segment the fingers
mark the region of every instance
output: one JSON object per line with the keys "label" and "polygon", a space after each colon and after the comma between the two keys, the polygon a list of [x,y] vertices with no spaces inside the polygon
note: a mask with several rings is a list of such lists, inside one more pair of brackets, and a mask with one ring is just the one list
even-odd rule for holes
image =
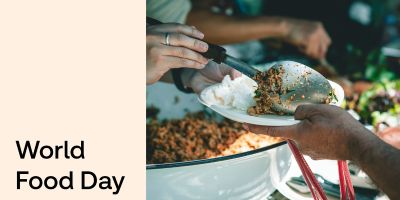
{"label": "fingers", "polygon": [[192,89],[194,90],[194,92],[198,94],[203,90],[209,86],[215,84],[215,82],[206,77],[201,73],[198,70],[191,78],[190,80]]}
{"label": "fingers", "polygon": [[258,134],[263,134],[268,135],[274,137],[280,137],[290,139],[296,139],[298,136],[298,126],[296,125],[280,127],[276,126],[262,126],[250,124],[244,124],[244,127],[251,132]]}
{"label": "fingers", "polygon": [[323,31],[323,35],[321,41],[319,54],[319,58],[321,59],[325,57],[329,47],[331,43],[331,40],[328,34],[323,30],[321,31]]}
{"label": "fingers", "polygon": [[217,65],[215,67],[219,69],[217,72],[221,72],[217,74],[220,75],[217,77],[220,77],[216,80],[215,81],[221,82],[223,78],[227,75],[229,75],[232,81],[233,80],[236,78],[241,76],[241,73],[238,71],[227,65],[223,63],[219,64],[215,64]]}
{"label": "fingers", "polygon": [[207,64],[208,63],[208,59],[207,59],[200,54],[196,52],[189,49],[183,47],[165,46],[161,46],[161,51],[165,52],[163,54],[168,56],[172,56],[191,60],[199,63],[203,65]]}
{"label": "fingers", "polygon": [[318,57],[316,58],[320,59],[324,59],[327,52],[328,46],[327,41],[324,39],[322,39],[323,41],[322,40],[319,46]]}
{"label": "fingers", "polygon": [[312,40],[308,46],[307,45],[306,51],[305,53],[313,58],[319,58],[319,41],[318,43],[313,41]]}
{"label": "fingers", "polygon": [[206,52],[208,49],[208,44],[200,40],[192,38],[183,34],[175,33],[170,33],[170,45],[173,46],[179,46],[184,47],[200,52]]}
{"label": "fingers", "polygon": [[202,39],[204,38],[204,34],[198,30],[194,27],[189,26],[181,24],[171,23],[167,23],[169,24],[164,24],[155,26],[150,29],[153,31],[162,32],[167,33],[165,32],[174,33],[181,33],[195,38]]}
{"label": "fingers", "polygon": [[327,50],[327,46],[323,44],[321,44],[319,50],[318,55],[318,59],[323,59],[325,57]]}
{"label": "fingers", "polygon": [[311,44],[307,46],[305,50],[303,50],[304,53],[309,56],[315,59],[323,59],[326,55],[328,49],[328,45],[323,43],[317,42],[311,42]]}
{"label": "fingers", "polygon": [[310,39],[309,39],[304,52],[308,55],[316,59],[320,59],[324,58],[326,54],[331,43],[331,40],[329,36],[325,30],[322,24],[318,24],[317,27],[314,32],[310,35]]}
{"label": "fingers", "polygon": [[306,48],[305,53],[315,59],[321,59],[325,57],[328,47],[329,46],[326,39],[324,39],[324,36],[319,35],[315,35],[310,41],[309,44]]}
{"label": "fingers", "polygon": [[[190,37],[183,34],[177,33],[169,33],[169,46],[174,46],[185,47],[189,49],[191,49],[198,52],[206,52],[208,49],[208,44],[200,40],[193,38]],[[165,34],[167,33],[153,33],[148,37],[154,42],[158,41],[157,42],[157,43],[165,45]]]}
{"label": "fingers", "polygon": [[188,68],[203,69],[205,66],[205,64],[200,63],[196,61],[189,59],[172,56],[165,56],[163,62],[168,63],[168,68],[181,68],[183,67]]}

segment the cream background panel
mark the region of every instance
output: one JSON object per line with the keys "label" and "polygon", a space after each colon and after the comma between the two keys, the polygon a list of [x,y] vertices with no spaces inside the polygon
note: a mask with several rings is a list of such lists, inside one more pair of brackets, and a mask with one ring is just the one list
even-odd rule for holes
{"label": "cream background panel", "polygon": [[[144,30],[145,26],[144,1],[76,1],[28,1],[0,1],[0,156],[1,160],[0,175],[0,199],[143,199],[145,190],[145,75]],[[78,189],[65,191],[60,189],[50,190],[16,190],[16,170],[29,170],[32,174],[62,176],[72,170],[78,173],[82,170],[90,170],[99,175],[126,176],[119,195],[112,195],[112,191],[108,190],[103,191],[98,189],[85,191]],[[68,140],[72,144],[78,144],[80,140],[85,140],[85,160],[67,160],[19,159],[15,141],[27,139],[33,141],[40,140],[43,144],[56,145]]]}

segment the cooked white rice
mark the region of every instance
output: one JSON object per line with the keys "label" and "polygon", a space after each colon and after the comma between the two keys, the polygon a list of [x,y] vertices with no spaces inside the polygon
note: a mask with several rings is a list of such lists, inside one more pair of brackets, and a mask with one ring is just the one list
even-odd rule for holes
{"label": "cooked white rice", "polygon": [[207,103],[211,105],[217,105],[226,106],[234,108],[241,110],[247,110],[251,106],[255,106],[255,102],[253,99],[255,89],[256,90],[257,86],[256,82],[244,75],[233,80],[228,75],[224,77],[222,82],[209,87],[204,90],[201,94],[201,98]]}

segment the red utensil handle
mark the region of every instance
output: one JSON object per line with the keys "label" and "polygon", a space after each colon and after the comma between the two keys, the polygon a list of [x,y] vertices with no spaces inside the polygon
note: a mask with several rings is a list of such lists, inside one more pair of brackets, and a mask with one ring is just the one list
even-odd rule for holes
{"label": "red utensil handle", "polygon": [[[309,188],[314,199],[317,200],[321,199],[323,200],[327,200],[325,193],[320,185],[316,179],[312,171],[302,155],[293,141],[288,140],[288,145],[292,152],[297,162],[305,180]],[[346,200],[348,196],[349,200],[355,200],[355,194],[350,175],[346,161],[340,160],[338,161],[339,183],[341,196],[341,200]]]}
{"label": "red utensil handle", "polygon": [[355,200],[355,194],[354,189],[352,184],[350,175],[346,161],[342,160],[339,160],[338,163],[339,181],[340,188],[341,200],[346,200],[347,198],[347,197],[351,200]]}
{"label": "red utensil handle", "polygon": [[315,177],[304,158],[293,141],[289,140],[288,139],[288,144],[299,166],[305,180],[312,194],[313,198],[317,200],[321,199],[323,200],[327,200],[327,198],[322,188],[318,182]]}

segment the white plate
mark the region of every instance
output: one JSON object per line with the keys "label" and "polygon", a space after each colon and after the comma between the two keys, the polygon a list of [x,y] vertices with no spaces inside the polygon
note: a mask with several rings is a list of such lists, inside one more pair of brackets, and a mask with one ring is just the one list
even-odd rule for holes
{"label": "white plate", "polygon": [[[264,115],[252,116],[247,114],[247,111],[241,110],[227,106],[216,105],[212,105],[204,101],[201,97],[201,95],[199,95],[198,99],[201,103],[210,108],[216,112],[229,119],[239,122],[253,124],[257,125],[272,126],[287,126],[296,124],[300,121],[294,119],[294,116]],[[337,98],[338,101],[332,102],[331,105],[340,106],[344,99],[344,92],[342,87],[333,81],[329,81]]]}

